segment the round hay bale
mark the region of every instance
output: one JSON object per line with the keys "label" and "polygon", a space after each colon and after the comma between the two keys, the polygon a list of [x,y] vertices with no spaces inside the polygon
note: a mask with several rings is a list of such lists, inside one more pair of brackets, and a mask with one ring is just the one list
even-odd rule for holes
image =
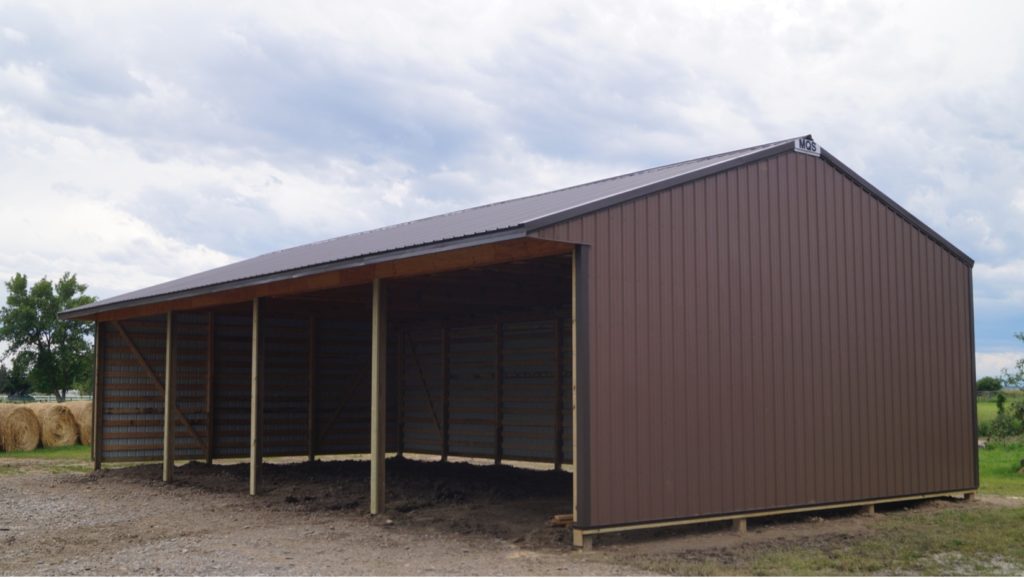
{"label": "round hay bale", "polygon": [[0,450],[7,451],[33,451],[39,446],[41,434],[41,428],[35,413],[23,405],[5,404],[0,404]]}
{"label": "round hay bale", "polygon": [[41,427],[41,440],[43,447],[49,448],[54,447],[61,447],[74,445],[78,440],[79,435],[78,428],[71,410],[63,404],[49,403],[26,404],[35,412]]}
{"label": "round hay bale", "polygon": [[91,445],[93,425],[93,406],[91,401],[72,401],[65,404],[72,412],[79,431],[79,440],[82,445]]}

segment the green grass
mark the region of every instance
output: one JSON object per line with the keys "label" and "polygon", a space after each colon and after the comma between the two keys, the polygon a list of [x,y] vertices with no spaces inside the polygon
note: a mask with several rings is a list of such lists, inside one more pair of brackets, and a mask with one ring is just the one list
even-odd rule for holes
{"label": "green grass", "polygon": [[0,458],[27,459],[43,459],[76,460],[88,461],[91,460],[91,450],[90,446],[75,445],[66,447],[52,448],[41,448],[33,451],[13,452],[0,452]]}
{"label": "green grass", "polygon": [[873,531],[864,533],[834,534],[743,544],[725,549],[688,551],[666,554],[629,557],[624,561],[645,570],[661,574],[712,575],[867,575],[875,574],[956,575],[1019,574],[1024,571],[1024,508],[960,508],[934,512],[914,512],[883,516],[872,521]]}
{"label": "green grass", "polygon": [[[994,395],[990,397],[986,396],[977,400],[977,407],[978,421],[979,425],[990,422],[995,419],[997,412],[997,407]],[[1024,400],[1024,392],[1011,390],[1003,390],[1006,400],[1006,408],[1009,409],[1010,404],[1018,400]]]}
{"label": "green grass", "polygon": [[1017,496],[1024,497],[1024,475],[1017,473],[1021,466],[1021,460],[1024,460],[1024,442],[1010,443],[1002,443],[990,442],[987,447],[979,449],[979,467],[981,483],[979,490],[982,493]]}
{"label": "green grass", "polygon": [[986,399],[979,399],[977,402],[978,421],[979,425],[990,422],[995,419],[997,412],[997,407],[993,398],[992,400]]}

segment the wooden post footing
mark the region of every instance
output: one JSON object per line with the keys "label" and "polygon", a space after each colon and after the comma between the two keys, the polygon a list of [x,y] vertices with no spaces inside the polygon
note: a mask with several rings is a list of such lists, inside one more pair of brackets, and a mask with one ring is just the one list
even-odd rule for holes
{"label": "wooden post footing", "polygon": [[875,504],[871,504],[861,507],[861,513],[865,515],[876,515],[876,508]]}
{"label": "wooden post footing", "polygon": [[582,551],[590,551],[593,547],[593,535],[585,535],[582,530],[574,529],[573,532],[573,546]]}
{"label": "wooden post footing", "polygon": [[732,520],[732,530],[738,534],[742,535],[747,533],[747,518],[740,518]]}

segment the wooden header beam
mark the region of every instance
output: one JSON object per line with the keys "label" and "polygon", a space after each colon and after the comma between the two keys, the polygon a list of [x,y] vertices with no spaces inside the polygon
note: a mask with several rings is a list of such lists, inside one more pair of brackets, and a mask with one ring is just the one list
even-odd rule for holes
{"label": "wooden header beam", "polygon": [[82,316],[76,319],[106,321],[127,319],[166,313],[171,310],[178,311],[194,310],[247,302],[257,298],[296,295],[329,289],[369,284],[376,280],[412,277],[558,255],[568,255],[574,245],[528,237],[506,241],[349,268],[190,297],[143,305],[130,306],[120,309]]}

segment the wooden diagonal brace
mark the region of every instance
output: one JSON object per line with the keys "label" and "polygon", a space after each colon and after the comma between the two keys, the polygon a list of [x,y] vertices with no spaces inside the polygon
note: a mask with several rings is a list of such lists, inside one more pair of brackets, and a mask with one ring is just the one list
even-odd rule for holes
{"label": "wooden diagonal brace", "polygon": [[[142,365],[157,391],[163,392],[165,388],[163,383],[151,368],[139,349],[123,327],[120,321],[113,321],[114,325],[127,344],[134,357]],[[177,419],[184,423],[191,436],[199,443],[203,443],[201,436],[197,433],[191,424],[176,405],[173,409]]]}

